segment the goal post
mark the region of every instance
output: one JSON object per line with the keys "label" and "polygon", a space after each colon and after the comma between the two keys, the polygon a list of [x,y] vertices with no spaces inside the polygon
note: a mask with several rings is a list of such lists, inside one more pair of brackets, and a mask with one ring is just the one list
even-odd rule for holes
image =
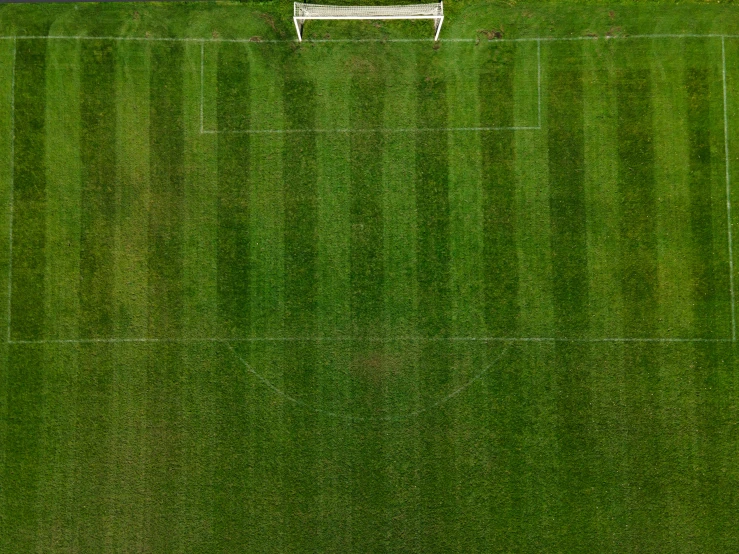
{"label": "goal post", "polygon": [[306,20],[354,20],[377,19],[434,19],[434,40],[437,42],[444,18],[443,11],[443,1],[437,3],[387,6],[340,6],[294,2],[294,21],[299,41],[302,41],[303,25]]}

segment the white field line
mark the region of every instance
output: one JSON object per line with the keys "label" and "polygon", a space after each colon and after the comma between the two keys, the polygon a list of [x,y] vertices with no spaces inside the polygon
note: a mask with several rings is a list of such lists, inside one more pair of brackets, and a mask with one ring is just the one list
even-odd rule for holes
{"label": "white field line", "polygon": [[14,153],[15,131],[15,116],[14,112],[15,102],[14,94],[15,90],[16,43],[14,40],[13,45],[12,74],[11,77],[11,93],[10,102],[11,112],[10,135],[10,195],[9,206],[8,267],[7,316],[7,341],[10,342],[11,338],[12,296],[13,244],[14,191]]}
{"label": "white field line", "polygon": [[[252,38],[220,38],[198,37],[129,37],[62,35],[38,36],[34,35],[24,36],[0,35],[0,40],[37,40],[41,39],[60,40],[101,40],[124,41],[161,42],[199,42],[250,43],[256,45],[278,43],[298,43],[297,39],[268,39],[252,40]],[[717,34],[713,33],[705,34],[687,33],[683,34],[646,34],[636,35],[592,37],[588,36],[566,37],[532,37],[495,39],[487,42],[532,42],[585,41],[612,40],[682,38],[739,38],[739,34]],[[370,38],[366,39],[329,39],[303,40],[304,43],[420,43],[426,42],[433,43],[433,39]],[[445,38],[440,42],[459,43],[475,43],[478,38]]]}
{"label": "white field line", "polygon": [[507,127],[450,127],[428,128],[388,128],[352,129],[348,128],[328,129],[258,129],[226,131],[208,130],[203,130],[201,134],[282,134],[305,133],[404,133],[427,132],[435,131],[440,132],[457,132],[509,130],[513,131],[520,130],[540,130],[539,126],[511,126]]}
{"label": "white field line", "polygon": [[541,129],[542,122],[541,121],[542,117],[541,100],[541,42],[539,39],[537,42],[537,76],[538,110],[538,128]]}
{"label": "white field line", "polygon": [[264,342],[375,342],[382,343],[405,342],[435,342],[526,343],[530,342],[537,343],[691,343],[702,342],[715,343],[732,342],[731,338],[681,338],[635,337],[573,338],[563,337],[478,337],[468,336],[446,337],[403,336],[395,337],[363,337],[297,336],[295,337],[200,337],[156,338],[142,337],[120,338],[58,339],[19,340],[8,341],[12,345],[91,344],[161,343],[231,343]]}
{"label": "white field line", "polygon": [[201,91],[200,106],[200,133],[203,134],[204,132],[204,68],[204,49],[205,43],[201,41],[201,82],[200,93]]}
{"label": "white field line", "polygon": [[500,354],[481,371],[456,389],[439,399],[416,410],[384,416],[370,417],[353,416],[348,414],[321,409],[311,404],[289,395],[253,368],[230,344],[225,343],[236,359],[240,361],[249,372],[273,392],[287,401],[319,414],[349,421],[400,421],[416,417],[423,413],[438,407],[456,396],[484,377],[494,365],[498,363],[508,351],[509,347],[504,348]]}
{"label": "white field line", "polygon": [[727,104],[726,61],[725,48],[725,40],[723,36],[721,40],[722,54],[722,73],[723,95],[724,132],[725,144],[725,163],[726,185],[727,226],[730,276],[731,307],[732,325],[732,340],[736,341],[735,290],[734,285],[733,250],[732,223],[731,208],[730,163],[728,139],[729,141],[728,127]]}

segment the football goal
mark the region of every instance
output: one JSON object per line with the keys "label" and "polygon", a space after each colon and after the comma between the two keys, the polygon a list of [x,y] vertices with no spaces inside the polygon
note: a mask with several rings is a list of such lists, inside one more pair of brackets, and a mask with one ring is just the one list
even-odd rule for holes
{"label": "football goal", "polygon": [[303,25],[306,20],[352,20],[375,19],[434,19],[434,41],[438,40],[444,17],[443,12],[443,2],[423,4],[384,6],[341,6],[313,4],[294,2],[294,21],[299,41],[302,41]]}

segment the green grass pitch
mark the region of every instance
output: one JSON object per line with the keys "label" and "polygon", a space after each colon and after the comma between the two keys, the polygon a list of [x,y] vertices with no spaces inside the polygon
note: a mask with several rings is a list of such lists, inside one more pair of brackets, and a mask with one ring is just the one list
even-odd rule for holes
{"label": "green grass pitch", "polygon": [[717,5],[448,2],[441,43],[433,45],[430,22],[365,23],[308,22],[304,44],[295,42],[290,1],[255,4],[155,4],[7,6],[0,10],[0,552],[419,552],[739,552],[739,383],[735,297],[739,207],[739,73],[739,12]]}

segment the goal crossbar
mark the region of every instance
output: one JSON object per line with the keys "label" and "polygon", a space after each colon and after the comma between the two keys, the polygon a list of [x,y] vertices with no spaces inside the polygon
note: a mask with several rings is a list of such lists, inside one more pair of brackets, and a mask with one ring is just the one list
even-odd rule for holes
{"label": "goal crossbar", "polygon": [[340,6],[294,2],[294,21],[299,41],[302,41],[302,35],[303,25],[306,20],[355,20],[378,19],[430,19],[434,20],[435,35],[433,40],[438,40],[444,17],[443,12],[443,2],[436,3],[388,6]]}

